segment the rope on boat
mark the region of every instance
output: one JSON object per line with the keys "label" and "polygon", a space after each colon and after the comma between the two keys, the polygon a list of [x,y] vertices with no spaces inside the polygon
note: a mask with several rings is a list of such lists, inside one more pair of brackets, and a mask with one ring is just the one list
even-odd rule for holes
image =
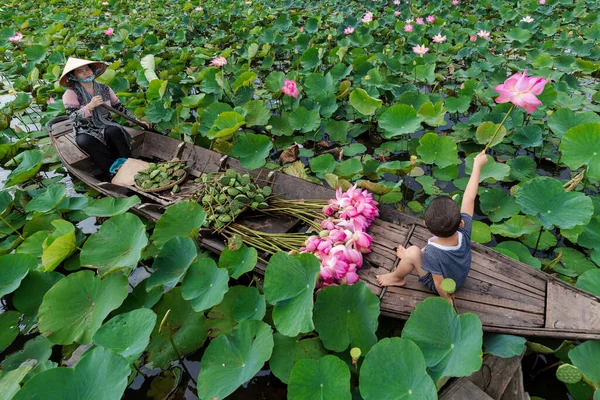
{"label": "rope on boat", "polygon": [[[414,232],[416,226],[417,225],[413,223],[411,225],[405,241],[403,245],[404,249],[405,248],[407,247]],[[397,258],[390,272],[390,273],[396,270],[400,262],[400,258]],[[382,300],[387,290],[388,286],[384,286],[379,296],[379,299]]]}

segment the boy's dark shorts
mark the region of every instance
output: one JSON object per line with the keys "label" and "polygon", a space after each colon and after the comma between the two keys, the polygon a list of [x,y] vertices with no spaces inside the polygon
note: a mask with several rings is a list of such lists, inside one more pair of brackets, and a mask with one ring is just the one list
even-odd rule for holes
{"label": "boy's dark shorts", "polygon": [[438,295],[431,272],[427,272],[427,274],[418,278],[418,281],[434,293]]}

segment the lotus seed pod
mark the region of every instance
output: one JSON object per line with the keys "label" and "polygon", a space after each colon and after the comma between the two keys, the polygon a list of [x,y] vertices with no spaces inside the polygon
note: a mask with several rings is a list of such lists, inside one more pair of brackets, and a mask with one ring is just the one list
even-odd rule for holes
{"label": "lotus seed pod", "polygon": [[360,358],[361,354],[361,352],[360,348],[356,347],[355,347],[350,350],[350,354],[353,360],[356,361]]}
{"label": "lotus seed pod", "polygon": [[149,168],[151,170],[155,170],[157,166],[155,163],[149,163],[148,169]]}
{"label": "lotus seed pod", "polygon": [[228,169],[225,173],[225,176],[230,179],[232,178],[236,178],[238,175],[236,171],[232,169]]}
{"label": "lotus seed pod", "polygon": [[456,283],[453,279],[449,278],[447,278],[442,281],[441,285],[442,290],[443,290],[449,294],[455,293],[456,289]]}
{"label": "lotus seed pod", "polygon": [[563,364],[558,367],[556,374],[557,379],[567,384],[574,384],[578,382],[582,379],[583,375],[581,371],[576,367],[570,364]]}
{"label": "lotus seed pod", "polygon": [[263,195],[266,197],[270,196],[272,193],[272,188],[270,186],[267,186],[263,187]]}

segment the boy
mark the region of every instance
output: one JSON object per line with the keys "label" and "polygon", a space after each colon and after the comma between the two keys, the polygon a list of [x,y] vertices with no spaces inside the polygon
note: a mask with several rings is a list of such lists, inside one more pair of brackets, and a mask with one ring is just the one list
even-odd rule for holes
{"label": "boy", "polygon": [[397,255],[401,260],[396,270],[387,274],[377,276],[378,283],[383,286],[402,286],[406,283],[405,278],[414,268],[419,276],[419,281],[435,293],[451,301],[449,294],[440,287],[443,278],[451,278],[455,281],[457,289],[464,283],[470,269],[471,259],[471,250],[470,239],[474,204],[478,188],[481,168],[488,162],[484,150],[475,157],[471,176],[464,193],[460,212],[456,203],[450,198],[446,196],[440,196],[431,201],[424,215],[425,225],[434,236],[430,239],[423,250],[413,245],[406,249],[402,246],[398,246]]}

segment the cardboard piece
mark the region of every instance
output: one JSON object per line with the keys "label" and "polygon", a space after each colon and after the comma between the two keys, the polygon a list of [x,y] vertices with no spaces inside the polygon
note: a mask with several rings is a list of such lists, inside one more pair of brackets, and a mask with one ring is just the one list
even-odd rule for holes
{"label": "cardboard piece", "polygon": [[137,159],[132,158],[128,158],[126,162],[120,167],[116,174],[111,181],[111,183],[119,185],[134,186],[134,176],[141,170],[149,168],[149,163],[145,161]]}

